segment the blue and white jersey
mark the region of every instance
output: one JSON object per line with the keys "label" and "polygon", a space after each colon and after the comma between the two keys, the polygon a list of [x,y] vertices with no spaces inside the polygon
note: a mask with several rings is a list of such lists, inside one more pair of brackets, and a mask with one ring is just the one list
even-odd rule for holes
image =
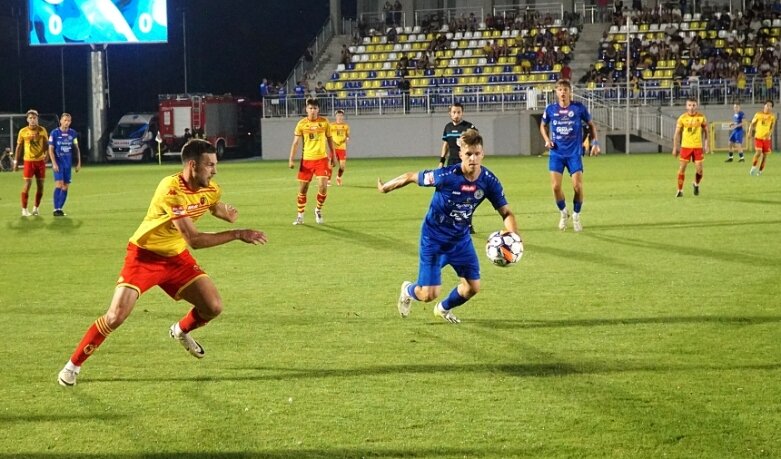
{"label": "blue and white jersey", "polygon": [[56,128],[51,133],[49,137],[49,145],[54,146],[54,152],[58,162],[62,160],[70,162],[72,158],[72,154],[74,145],[78,145],[77,132],[70,128],[63,132],[60,128]]}
{"label": "blue and white jersey", "polygon": [[733,129],[736,130],[743,130],[743,123],[745,115],[743,111],[739,111],[739,112],[733,114],[733,121],[734,125]]}
{"label": "blue and white jersey", "polygon": [[424,187],[436,187],[423,226],[422,233],[442,242],[457,240],[463,237],[469,237],[469,229],[474,211],[480,205],[483,200],[488,199],[496,210],[507,204],[502,185],[496,176],[485,167],[481,167],[481,173],[475,181],[470,181],[464,177],[460,163],[438,169],[420,171],[418,175],[418,185]]}
{"label": "blue and white jersey", "polygon": [[583,126],[591,121],[591,116],[587,109],[582,103],[573,101],[566,107],[562,107],[557,103],[548,105],[542,117],[542,122],[549,126],[550,138],[554,145],[550,151],[551,155],[566,156],[580,156],[582,150],[583,136]]}

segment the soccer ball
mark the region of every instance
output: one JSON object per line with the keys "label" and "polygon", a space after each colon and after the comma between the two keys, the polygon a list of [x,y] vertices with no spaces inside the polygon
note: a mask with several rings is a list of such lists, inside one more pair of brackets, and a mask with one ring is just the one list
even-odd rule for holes
{"label": "soccer ball", "polygon": [[496,231],[489,236],[486,243],[486,254],[489,260],[495,265],[502,267],[507,267],[519,261],[523,254],[523,246],[522,241],[519,235],[515,233],[507,231]]}

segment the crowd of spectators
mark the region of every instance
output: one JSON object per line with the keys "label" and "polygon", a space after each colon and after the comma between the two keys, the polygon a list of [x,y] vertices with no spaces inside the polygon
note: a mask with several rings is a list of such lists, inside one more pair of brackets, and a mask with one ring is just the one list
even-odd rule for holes
{"label": "crowd of spectators", "polygon": [[[450,36],[454,33],[482,30],[534,31],[534,33],[519,33],[512,37],[500,39],[486,39],[478,51],[491,63],[504,56],[513,57],[515,64],[521,66],[522,73],[529,73],[538,69],[550,69],[557,63],[569,63],[572,58],[573,48],[578,36],[577,32],[582,26],[579,15],[574,13],[565,12],[563,21],[557,23],[553,17],[528,8],[523,10],[519,8],[500,15],[489,15],[481,20],[473,13],[465,13],[451,20],[446,27],[442,28],[444,13],[434,13],[423,18],[421,25],[421,33],[431,34],[432,37],[426,49],[418,54],[414,53],[402,54],[396,63],[397,76],[409,75],[410,71],[416,70],[421,73],[430,68],[438,66],[442,51],[452,49]],[[359,35],[354,38],[353,46],[361,44],[363,36],[380,36],[382,32],[374,29],[368,30],[359,23]],[[395,44],[399,42],[399,31],[394,27],[388,27],[384,33],[387,43]],[[342,51],[341,63],[346,66],[351,62],[352,52],[345,44]]]}
{"label": "crowd of spectators", "polygon": [[[706,1],[702,3],[698,20],[699,30],[688,30],[680,27],[681,22],[694,16],[693,5],[685,0],[673,3],[664,3],[662,7],[637,9],[625,7],[620,0],[615,3],[611,24],[618,27],[626,23],[626,17],[631,18],[632,24],[659,24],[661,30],[653,34],[636,33],[630,41],[629,66],[633,79],[640,83],[644,80],[644,70],[656,71],[661,62],[673,62],[671,70],[675,84],[685,81],[720,80],[732,81],[739,87],[745,87],[747,75],[758,77],[766,89],[770,89],[773,79],[778,76],[781,62],[781,31],[778,26],[773,26],[773,19],[781,19],[781,0],[765,1],[761,0],[751,1],[745,10],[730,13],[728,8],[719,9],[712,6]],[[587,73],[580,78],[581,83],[599,83],[605,86],[612,86],[615,80],[625,81],[626,57],[625,44],[614,42],[614,36],[606,31],[601,41],[598,59],[605,64],[601,68],[591,67]]]}

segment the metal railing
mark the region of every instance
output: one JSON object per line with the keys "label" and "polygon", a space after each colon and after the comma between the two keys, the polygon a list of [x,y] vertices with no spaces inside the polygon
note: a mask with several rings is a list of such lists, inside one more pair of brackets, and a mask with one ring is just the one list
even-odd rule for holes
{"label": "metal railing", "polygon": [[308,46],[313,52],[312,61],[309,65],[302,54],[288,76],[285,82],[285,87],[288,93],[292,93],[298,81],[305,79],[305,75],[313,70],[315,64],[323,54],[327,48],[330,41],[334,35],[334,29],[330,18],[328,18],[319,32]]}
{"label": "metal railing", "polygon": [[424,19],[430,17],[441,19],[444,25],[457,18],[464,16],[468,17],[472,12],[478,19],[481,23],[484,19],[484,8],[468,7],[456,7],[454,8],[432,9],[423,9],[415,10],[414,14],[415,25],[420,26]]}
{"label": "metal railing", "polygon": [[513,18],[519,14],[523,14],[527,12],[534,12],[538,13],[542,16],[550,15],[553,19],[563,19],[565,8],[563,2],[557,3],[538,3],[522,5],[495,5],[493,9],[494,16],[500,16]]}
{"label": "metal railing", "polygon": [[[754,78],[748,82],[745,89],[739,91],[734,83],[726,80],[722,81],[676,84],[663,88],[649,82],[627,92],[626,86],[617,86],[606,88],[590,88],[575,84],[573,93],[593,110],[598,117],[601,110],[612,113],[618,110],[625,110],[628,94],[630,106],[654,109],[669,106],[684,106],[688,97],[693,97],[702,105],[729,105],[736,102],[747,104],[760,104],[769,99],[781,104],[779,89],[780,79],[775,79],[772,88],[767,89],[763,78]],[[429,113],[457,101],[469,106],[469,111],[541,110],[546,104],[555,101],[551,82],[534,86],[514,85],[511,91],[485,91],[480,87],[446,87],[430,88],[424,94],[410,95],[408,113]],[[394,88],[381,91],[373,96],[367,96],[361,91],[356,91],[347,97],[338,98],[335,93],[312,94],[320,100],[322,113],[331,113],[336,109],[344,109],[354,115],[377,114],[388,115],[405,113],[403,96],[399,90]],[[264,117],[285,117],[302,115],[304,99],[294,97],[280,98],[271,96],[266,99]],[[613,126],[625,126],[619,118],[605,118],[598,121]],[[644,126],[644,121],[638,121],[636,126]]]}

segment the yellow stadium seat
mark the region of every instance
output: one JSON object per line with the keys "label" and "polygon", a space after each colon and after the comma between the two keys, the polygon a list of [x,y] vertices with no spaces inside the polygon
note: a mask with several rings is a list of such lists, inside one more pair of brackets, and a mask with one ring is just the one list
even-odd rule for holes
{"label": "yellow stadium seat", "polygon": [[337,97],[342,99],[347,98],[347,91],[339,91],[337,95]]}

